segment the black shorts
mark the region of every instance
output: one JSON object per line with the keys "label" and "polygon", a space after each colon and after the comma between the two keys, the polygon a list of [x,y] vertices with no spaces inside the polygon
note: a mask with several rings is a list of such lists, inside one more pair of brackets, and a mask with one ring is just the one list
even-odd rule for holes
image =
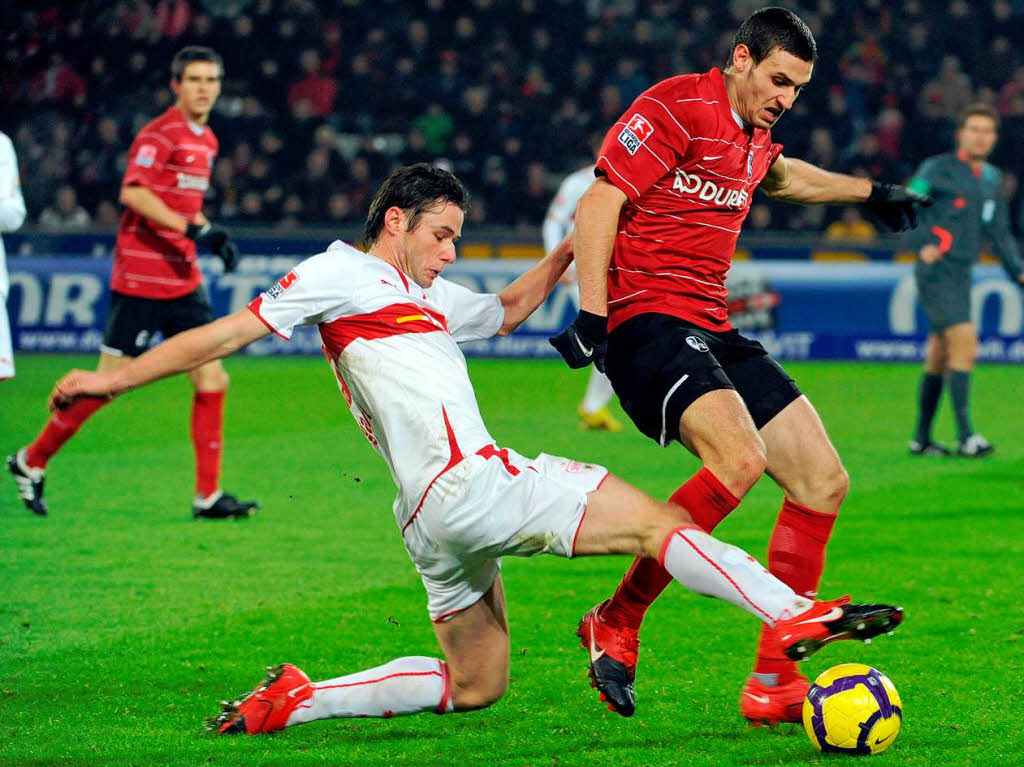
{"label": "black shorts", "polygon": [[167,338],[176,334],[211,322],[215,318],[203,286],[189,294],[175,299],[153,299],[131,296],[112,291],[101,351],[117,356],[137,357],[147,350],[158,333]]}
{"label": "black shorts", "polygon": [[970,265],[952,261],[940,260],[929,265],[918,261],[915,267],[915,280],[919,298],[929,320],[930,332],[939,333],[954,325],[971,322],[971,307],[970,302],[971,282]]}
{"label": "black shorts", "polygon": [[741,397],[759,430],[802,393],[795,382],[758,342],[745,338],[735,330],[715,332],[699,328],[672,316],[652,313],[633,317],[614,329],[609,337],[605,369],[623,408],[640,431],[663,446],[679,438],[679,422],[684,411],[703,394],[718,389],[735,389]]}

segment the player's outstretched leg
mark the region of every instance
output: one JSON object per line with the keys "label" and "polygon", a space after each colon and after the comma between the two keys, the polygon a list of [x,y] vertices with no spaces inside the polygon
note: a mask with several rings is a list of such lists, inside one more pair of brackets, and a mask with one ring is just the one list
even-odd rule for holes
{"label": "player's outstretched leg", "polygon": [[508,685],[509,637],[501,580],[499,575],[478,600],[445,619],[434,614],[434,629],[446,660],[419,656],[398,658],[378,667],[314,684],[305,673],[290,663],[271,668],[266,679],[252,691],[233,701],[223,701],[221,714],[207,721],[208,729],[224,734],[262,734],[322,719],[364,717],[388,718],[421,713],[441,714],[476,710],[490,706],[502,697]]}
{"label": "player's outstretched leg", "polygon": [[[679,506],[659,503],[615,477],[609,477],[598,490],[589,493],[587,511],[577,538],[575,554],[638,553],[656,558],[672,577],[694,592],[722,599],[750,613],[768,625],[777,628],[784,652],[791,659],[808,657],[824,645],[842,639],[867,639],[893,630],[902,620],[902,609],[886,605],[850,605],[848,598],[827,602],[815,602],[798,594],[740,549],[717,540],[686,520],[686,512]],[[584,620],[581,632],[590,653],[590,677],[612,709],[627,717],[636,710],[632,680],[608,673],[607,649],[601,645],[602,635],[599,615]]]}
{"label": "player's outstretched leg", "polygon": [[424,712],[446,713],[451,711],[450,679],[445,661],[424,657],[408,657],[397,659],[377,668],[314,684],[305,673],[295,666],[287,663],[268,669],[268,676],[254,690],[233,701],[223,701],[221,714],[208,720],[207,729],[223,734],[262,734],[321,719],[349,717],[370,717],[387,718]]}

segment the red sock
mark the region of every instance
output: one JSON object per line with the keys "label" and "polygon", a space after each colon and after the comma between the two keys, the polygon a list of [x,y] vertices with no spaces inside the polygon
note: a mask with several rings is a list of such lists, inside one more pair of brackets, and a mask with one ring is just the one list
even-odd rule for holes
{"label": "red sock", "polygon": [[197,392],[194,396],[191,424],[191,433],[196,459],[196,494],[206,498],[219,488],[219,483],[222,443],[223,404],[225,392]]}
{"label": "red sock", "polygon": [[[783,504],[770,541],[768,556],[769,571],[793,589],[798,595],[812,599],[816,596],[825,561],[825,551],[837,514],[817,512],[787,499]],[[785,684],[798,674],[796,664],[785,657],[775,638],[774,631],[764,626],[762,630],[754,673],[779,674],[779,684]]]}
{"label": "red sock", "polygon": [[26,448],[26,463],[33,468],[45,468],[49,459],[76,433],[84,422],[95,412],[109,402],[108,398],[89,398],[79,399],[69,407],[54,414],[34,441]]}
{"label": "red sock", "polygon": [[[613,625],[639,629],[646,610],[673,579],[655,559],[638,557],[624,577],[612,598],[601,612],[602,619]],[[738,505],[739,501],[707,468],[702,468],[670,497],[669,502],[682,506],[688,511],[696,524],[709,533]]]}

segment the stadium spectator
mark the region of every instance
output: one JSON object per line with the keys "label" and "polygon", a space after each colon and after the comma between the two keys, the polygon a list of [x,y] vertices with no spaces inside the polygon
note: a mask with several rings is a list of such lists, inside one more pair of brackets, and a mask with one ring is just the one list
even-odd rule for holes
{"label": "stadium spectator", "polygon": [[324,75],[321,70],[321,61],[319,53],[313,49],[307,49],[300,55],[300,64],[303,76],[292,84],[288,92],[288,104],[294,113],[303,115],[310,114],[317,117],[324,117],[330,114],[333,109],[337,92],[338,84],[335,78]]}
{"label": "stadium spectator", "polygon": [[42,228],[49,231],[71,231],[87,228],[91,221],[90,215],[78,202],[75,190],[72,186],[66,184],[59,187],[52,204],[43,209],[39,217],[39,223]]}
{"label": "stadium spectator", "polygon": [[841,219],[832,223],[826,228],[825,235],[826,240],[834,242],[869,244],[876,238],[877,232],[874,226],[869,222],[865,220],[859,209],[848,206],[843,208]]}

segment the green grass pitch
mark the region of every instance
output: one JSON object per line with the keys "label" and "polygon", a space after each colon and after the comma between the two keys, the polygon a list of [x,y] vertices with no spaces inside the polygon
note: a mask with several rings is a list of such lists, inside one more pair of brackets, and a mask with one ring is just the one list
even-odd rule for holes
{"label": "green grass pitch", "polygon": [[[403,549],[391,512],[392,486],[386,467],[364,442],[322,360],[241,358],[227,361],[233,387],[227,401],[225,487],[264,502],[261,514],[245,522],[193,522],[189,516],[192,482],[188,383],[180,377],[128,395],[97,415],[51,464],[47,490],[52,516],[36,519],[23,508],[6,476],[0,496],[0,765],[658,765],[816,765],[846,759],[817,754],[799,726],[749,730],[738,716],[736,700],[751,660],[757,622],[734,608],[672,587],[652,609],[643,632],[637,716],[627,721],[606,711],[586,682],[584,653],[572,635],[580,614],[613,590],[627,558],[506,560],[504,572],[512,631],[511,689],[491,710],[457,716],[319,722],[270,737],[223,739],[201,733],[203,718],[259,680],[265,665],[289,660],[320,680],[375,665],[397,656],[437,653],[419,580]],[[985,366],[974,378],[974,421],[1000,448],[990,460],[916,459],[905,454],[919,369],[900,365],[792,364],[789,368],[819,408],[852,476],[852,490],[833,537],[821,593],[901,602],[908,616],[899,634],[867,646],[847,642],[827,648],[805,665],[809,676],[846,660],[870,663],[891,677],[906,703],[903,733],[877,762],[912,766],[1024,764],[1024,609],[1024,436],[1021,429],[1022,369]],[[484,417],[497,441],[529,455],[544,451],[602,463],[656,496],[665,497],[698,466],[679,446],[661,451],[631,429],[617,435],[581,433],[573,413],[586,379],[553,362],[470,361]],[[44,398],[59,373],[92,358],[22,356],[17,379],[0,385],[0,448],[5,454],[33,437],[45,419]],[[764,479],[720,529],[720,535],[762,558],[781,493]],[[938,436],[948,439],[953,426],[944,401]]]}

